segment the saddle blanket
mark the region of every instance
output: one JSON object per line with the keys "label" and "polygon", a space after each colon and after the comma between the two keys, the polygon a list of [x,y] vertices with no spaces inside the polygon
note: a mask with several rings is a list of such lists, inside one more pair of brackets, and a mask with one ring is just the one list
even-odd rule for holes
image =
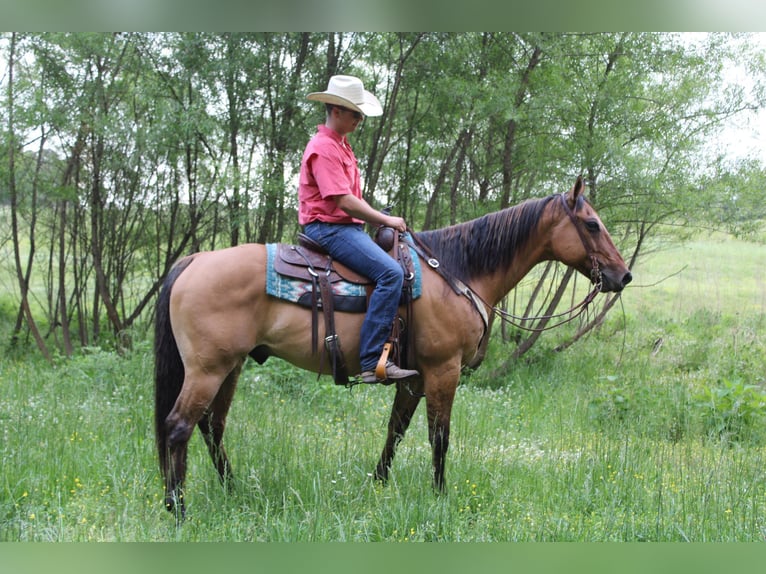
{"label": "saddle blanket", "polygon": [[[283,276],[275,271],[274,262],[277,255],[277,244],[271,243],[266,245],[267,252],[266,287],[267,294],[280,299],[306,306],[311,307],[312,287],[312,282]],[[343,281],[331,282],[336,310],[351,312],[365,312],[367,295],[365,286]],[[417,254],[412,247],[408,246],[414,266],[414,278],[412,286],[412,298],[416,299],[422,294],[422,286],[420,262]]]}

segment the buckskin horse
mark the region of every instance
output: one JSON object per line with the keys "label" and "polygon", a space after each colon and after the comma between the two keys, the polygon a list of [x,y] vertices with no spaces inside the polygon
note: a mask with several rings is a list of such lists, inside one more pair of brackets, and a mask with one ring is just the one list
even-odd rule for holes
{"label": "buckskin horse", "polygon": [[[584,274],[594,284],[593,296],[599,292],[621,292],[633,277],[592,205],[584,198],[581,176],[568,192],[535,199],[451,227],[412,234],[431,262],[422,266],[422,295],[412,303],[411,343],[414,347],[414,365],[421,377],[397,384],[385,445],[376,468],[375,477],[385,482],[398,444],[402,439],[421,399],[425,396],[435,489],[445,488],[445,461],[449,444],[451,411],[462,367],[477,367],[484,355],[495,306],[538,262],[557,260]],[[322,372],[321,356],[311,351],[311,310],[266,294],[267,245],[246,244],[224,249],[193,254],[180,259],[169,272],[158,299],[155,330],[155,425],[160,467],[165,480],[165,507],[183,517],[185,509],[183,494],[188,442],[196,425],[200,429],[219,476],[224,483],[231,477],[231,467],[222,443],[227,416],[243,364],[249,355],[261,363],[273,355],[311,372]],[[349,371],[358,372],[358,337],[364,314],[339,312],[335,318],[337,334],[345,350]]]}

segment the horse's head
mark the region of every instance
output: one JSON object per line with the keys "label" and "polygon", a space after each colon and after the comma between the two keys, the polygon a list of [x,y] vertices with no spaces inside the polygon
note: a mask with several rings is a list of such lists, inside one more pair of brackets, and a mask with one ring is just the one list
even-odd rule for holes
{"label": "horse's head", "polygon": [[578,270],[595,283],[601,282],[601,291],[620,292],[632,279],[631,273],[613,242],[609,233],[595,210],[583,196],[584,186],[581,176],[577,180],[569,192],[561,195],[559,201],[553,201],[549,204],[556,214],[551,241],[551,247],[556,259]]}

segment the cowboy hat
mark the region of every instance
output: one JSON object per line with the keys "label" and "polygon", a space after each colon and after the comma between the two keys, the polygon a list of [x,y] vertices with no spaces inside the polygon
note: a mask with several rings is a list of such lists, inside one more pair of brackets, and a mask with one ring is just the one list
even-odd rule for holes
{"label": "cowboy hat", "polygon": [[380,102],[373,94],[365,90],[362,81],[354,76],[336,75],[330,78],[326,91],[308,93],[307,99],[345,107],[362,113],[366,116],[380,116],[383,112]]}

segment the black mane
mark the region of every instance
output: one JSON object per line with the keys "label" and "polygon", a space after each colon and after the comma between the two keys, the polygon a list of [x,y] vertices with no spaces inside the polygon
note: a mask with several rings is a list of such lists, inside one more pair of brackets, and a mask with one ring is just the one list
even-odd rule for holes
{"label": "black mane", "polygon": [[499,267],[506,269],[510,266],[517,250],[525,245],[532,231],[537,227],[542,213],[547,205],[557,194],[540,199],[531,199],[512,207],[482,216],[473,220],[444,228],[416,233],[417,237],[432,253],[449,273],[465,282]]}

